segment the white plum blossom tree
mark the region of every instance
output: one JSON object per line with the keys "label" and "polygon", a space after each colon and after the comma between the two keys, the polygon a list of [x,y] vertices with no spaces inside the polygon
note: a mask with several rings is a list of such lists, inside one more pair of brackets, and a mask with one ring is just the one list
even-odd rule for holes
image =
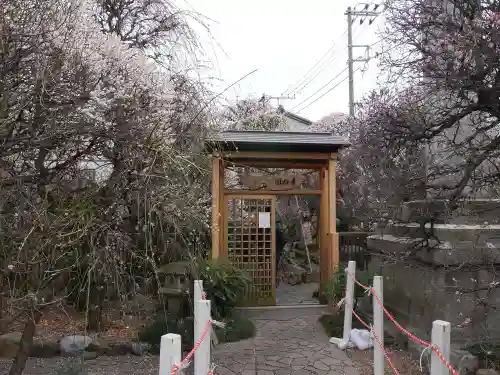
{"label": "white plum blossom tree", "polygon": [[[184,59],[161,58],[154,51],[162,45],[170,46],[169,56],[191,53],[196,44],[184,16],[166,1],[26,0],[5,0],[0,8],[0,271],[1,322],[4,328],[14,319],[21,319],[25,325],[20,351],[11,368],[10,375],[21,375],[36,325],[46,306],[60,304],[84,296],[90,329],[102,329],[101,310],[104,294],[125,296],[140,279],[154,278],[157,263],[178,257],[184,257],[198,249],[205,250],[210,205],[208,159],[201,153],[202,141],[210,122],[211,110],[204,85],[184,75]],[[75,290],[89,291],[80,295]]]}
{"label": "white plum blossom tree", "polygon": [[280,131],[287,131],[287,125],[286,120],[283,114],[284,110],[280,107],[273,107],[265,97],[259,99],[251,97],[237,101],[234,105],[226,107],[221,114],[221,122],[225,129],[242,130]]}

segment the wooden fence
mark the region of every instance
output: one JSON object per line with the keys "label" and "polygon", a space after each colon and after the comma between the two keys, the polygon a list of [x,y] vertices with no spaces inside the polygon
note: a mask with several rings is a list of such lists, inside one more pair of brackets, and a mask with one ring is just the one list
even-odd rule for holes
{"label": "wooden fence", "polygon": [[370,258],[369,253],[367,249],[367,237],[371,234],[368,232],[339,232],[340,252],[340,261],[342,264],[346,264],[350,261],[356,261],[358,268],[363,270],[367,269]]}

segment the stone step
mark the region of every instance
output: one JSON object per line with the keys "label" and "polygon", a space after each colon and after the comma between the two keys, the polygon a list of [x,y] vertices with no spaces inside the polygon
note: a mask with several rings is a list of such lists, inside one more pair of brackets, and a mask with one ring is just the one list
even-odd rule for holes
{"label": "stone step", "polygon": [[405,202],[401,208],[394,211],[394,216],[395,220],[405,222],[419,222],[422,217],[429,217],[433,215],[437,218],[437,222],[441,224],[449,223],[454,224],[500,224],[500,199],[475,199],[460,203],[460,207],[452,212],[446,200],[420,200]]}
{"label": "stone step", "polygon": [[479,244],[475,242],[467,241],[456,241],[452,243],[448,241],[441,241],[429,240],[427,245],[422,238],[415,238],[403,236],[395,236],[391,234],[375,234],[367,238],[367,247],[372,254],[383,254],[397,258],[413,256],[422,261],[440,266],[471,265],[483,264],[486,262],[493,264],[500,264],[500,241],[498,240]]}
{"label": "stone step", "polygon": [[443,242],[450,242],[452,245],[461,242],[471,242],[475,244],[485,244],[489,242],[498,242],[500,239],[500,224],[479,225],[469,224],[433,224],[432,229],[430,224],[425,224],[425,231],[419,223],[407,223],[403,224],[397,223],[393,223],[377,229],[377,233],[392,235],[396,237],[421,238],[433,238]]}

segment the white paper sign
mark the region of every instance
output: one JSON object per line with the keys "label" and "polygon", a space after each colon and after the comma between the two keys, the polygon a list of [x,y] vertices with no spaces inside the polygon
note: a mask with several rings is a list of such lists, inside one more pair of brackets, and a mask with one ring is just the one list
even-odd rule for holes
{"label": "white paper sign", "polygon": [[258,221],[259,228],[270,228],[271,226],[271,217],[270,212],[259,212]]}

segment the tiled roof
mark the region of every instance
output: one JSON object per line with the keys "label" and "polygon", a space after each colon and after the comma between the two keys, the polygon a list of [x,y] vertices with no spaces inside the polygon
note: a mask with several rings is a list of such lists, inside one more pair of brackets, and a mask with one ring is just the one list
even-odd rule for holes
{"label": "tiled roof", "polygon": [[216,150],[227,151],[266,151],[270,152],[274,151],[291,152],[335,152],[342,148],[351,145],[345,138],[333,135],[329,133],[297,132],[280,132],[258,131],[225,131],[209,136],[205,142],[205,146],[208,151]]}

